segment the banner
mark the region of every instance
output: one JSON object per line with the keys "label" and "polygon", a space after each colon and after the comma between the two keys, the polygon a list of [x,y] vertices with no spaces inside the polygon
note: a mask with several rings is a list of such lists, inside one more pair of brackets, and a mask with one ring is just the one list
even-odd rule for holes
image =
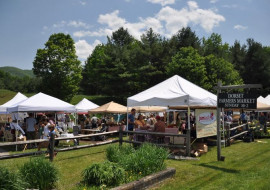
{"label": "banner", "polygon": [[195,110],[196,124],[196,128],[197,138],[207,137],[217,135],[217,130],[216,114],[216,110],[204,109],[197,109]]}

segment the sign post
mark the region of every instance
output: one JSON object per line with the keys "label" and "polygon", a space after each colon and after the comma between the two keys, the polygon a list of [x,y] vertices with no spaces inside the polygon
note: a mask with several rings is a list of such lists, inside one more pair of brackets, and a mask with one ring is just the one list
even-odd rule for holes
{"label": "sign post", "polygon": [[222,86],[222,85],[221,81],[218,81],[217,88],[216,86],[218,99],[217,102],[217,160],[220,161],[224,161],[225,160],[220,158],[222,158],[221,153],[221,145],[220,116],[221,108],[229,108],[250,109],[256,109],[257,107],[257,99],[256,95],[252,94],[240,93],[221,93],[221,90],[229,89],[233,89],[258,88],[262,88],[262,84],[248,84],[240,85]]}

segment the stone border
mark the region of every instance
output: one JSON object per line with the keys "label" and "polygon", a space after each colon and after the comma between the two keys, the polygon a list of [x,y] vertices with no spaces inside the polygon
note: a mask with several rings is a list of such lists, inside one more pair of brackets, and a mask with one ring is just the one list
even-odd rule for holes
{"label": "stone border", "polygon": [[139,180],[131,182],[130,183],[119,186],[112,189],[110,190],[129,190],[146,189],[149,187],[161,182],[166,179],[171,177],[175,175],[176,171],[175,168],[168,168],[164,170],[157,173],[152,174],[142,178]]}

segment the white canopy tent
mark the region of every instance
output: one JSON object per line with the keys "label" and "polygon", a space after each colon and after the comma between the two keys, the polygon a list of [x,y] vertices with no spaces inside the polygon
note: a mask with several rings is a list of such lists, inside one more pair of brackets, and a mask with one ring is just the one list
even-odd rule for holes
{"label": "white canopy tent", "polygon": [[83,112],[87,112],[100,106],[90,101],[85,98],[83,98],[79,103],[75,105],[75,107],[78,113]]}
{"label": "white canopy tent", "polygon": [[266,112],[270,110],[270,97],[269,95],[265,98],[264,98],[261,96],[257,98],[257,109],[255,110],[260,111],[262,111],[260,112],[264,111]]}
{"label": "white canopy tent", "polygon": [[8,108],[7,109],[8,112],[37,112],[42,111],[46,112],[50,111],[54,112],[59,111],[72,112],[76,112],[76,110],[75,106],[63,101],[59,99],[45,94],[40,92],[41,93],[36,94],[31,97]]}
{"label": "white canopy tent", "polygon": [[8,114],[7,109],[7,108],[12,106],[17,103],[27,99],[27,97],[19,92],[13,97],[13,98],[4,104],[0,106],[0,114]]}
{"label": "white canopy tent", "polygon": [[200,107],[216,107],[217,103],[217,96],[198,86],[177,75],[172,77],[144,91],[128,98],[127,103],[128,107],[139,106],[179,106]]}
{"label": "white canopy tent", "polygon": [[[177,106],[186,107],[188,110],[188,116],[190,113],[190,107],[217,107],[217,96],[198,86],[177,75],[172,77],[144,91],[128,98],[127,101],[127,107],[142,106],[166,106],[170,107],[173,106]],[[189,157],[190,155],[190,117],[188,117],[188,122],[187,145],[187,151]]]}

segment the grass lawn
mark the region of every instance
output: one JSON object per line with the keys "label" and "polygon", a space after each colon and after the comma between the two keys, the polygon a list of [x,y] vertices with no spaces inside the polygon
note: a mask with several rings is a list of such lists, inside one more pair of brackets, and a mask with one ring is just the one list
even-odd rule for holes
{"label": "grass lawn", "polygon": [[[12,99],[17,93],[18,92],[14,92],[9,90],[4,89],[0,89],[0,105],[1,105]],[[36,93],[22,93],[26,96],[29,97],[35,94]]]}
{"label": "grass lawn", "polygon": [[[261,139],[256,142],[250,143],[244,143],[242,142],[234,144],[232,146],[222,149],[222,155],[226,157],[224,162],[217,162],[216,147],[211,147],[208,153],[201,156],[199,161],[189,161],[167,160],[167,166],[176,168],[176,175],[171,179],[167,180],[154,189],[206,189],[270,189],[270,174],[269,170],[270,166],[270,139]],[[105,158],[105,150],[108,145],[84,149],[58,153],[54,163],[59,170],[61,174],[57,189],[79,189],[76,185],[81,179],[81,173],[83,169],[95,162],[102,162]],[[24,158],[21,158],[5,160],[0,160],[0,165],[5,166],[14,171],[18,169],[23,163],[30,159],[28,156]]]}

